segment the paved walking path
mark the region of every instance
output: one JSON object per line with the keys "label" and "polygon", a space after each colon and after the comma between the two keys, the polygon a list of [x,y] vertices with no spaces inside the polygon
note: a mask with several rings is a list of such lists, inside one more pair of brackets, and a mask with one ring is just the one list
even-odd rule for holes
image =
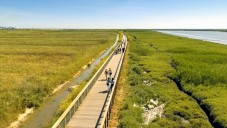
{"label": "paved walking path", "polygon": [[[70,121],[67,125],[67,128],[93,128],[95,127],[97,122],[103,106],[107,95],[107,91],[106,78],[104,72],[106,70],[104,70],[102,74],[99,77],[86,97],[81,104],[78,109],[73,116]],[[115,73],[119,62],[121,57],[121,54],[117,54],[116,56],[115,54],[107,65],[105,69],[109,69],[110,68],[111,68],[113,73],[112,76],[113,77]],[[124,38],[126,38],[125,35]]]}

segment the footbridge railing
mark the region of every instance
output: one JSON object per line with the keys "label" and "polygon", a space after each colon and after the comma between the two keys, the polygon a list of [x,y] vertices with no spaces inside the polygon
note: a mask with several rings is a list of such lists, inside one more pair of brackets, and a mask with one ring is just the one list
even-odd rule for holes
{"label": "footbridge railing", "polygon": [[[55,123],[52,127],[53,128],[65,128],[67,124],[70,120],[74,114],[77,109],[78,109],[80,105],[87,95],[93,86],[95,82],[96,82],[98,78],[101,74],[111,59],[115,53],[114,54],[115,50],[120,46],[118,45],[113,51],[102,66],[100,68],[90,80],[83,89],[77,96],[69,106],[60,117]],[[118,34],[117,39],[118,41],[119,36]]]}
{"label": "footbridge railing", "polygon": [[[114,103],[114,98],[116,94],[116,86],[117,80],[118,80],[122,65],[124,57],[124,56],[126,52],[127,43],[125,43],[125,51],[121,56],[121,58],[118,64],[117,69],[114,76],[115,82],[114,86],[113,87],[111,92],[109,92],[107,96],[101,112],[100,115],[99,119],[96,125],[96,128],[107,128],[109,123],[110,115],[113,103]],[[124,36],[126,40],[124,41],[128,41],[127,40],[126,36]]]}

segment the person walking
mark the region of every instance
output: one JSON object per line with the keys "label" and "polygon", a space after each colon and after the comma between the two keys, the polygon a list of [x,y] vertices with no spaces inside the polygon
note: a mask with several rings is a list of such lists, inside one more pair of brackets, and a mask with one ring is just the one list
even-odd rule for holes
{"label": "person walking", "polygon": [[111,91],[113,87],[115,82],[113,77],[111,81],[110,80],[111,86]]}
{"label": "person walking", "polygon": [[118,49],[116,49],[115,54],[116,56],[118,53]]}
{"label": "person walking", "polygon": [[104,73],[106,77],[106,81],[108,76],[108,72],[107,68],[104,72]]}
{"label": "person walking", "polygon": [[122,48],[122,53],[124,53],[125,49],[125,47]]}
{"label": "person walking", "polygon": [[122,42],[122,47],[126,46],[125,45],[125,42]]}
{"label": "person walking", "polygon": [[110,92],[111,85],[111,81],[110,78],[107,78],[106,84],[107,86],[107,92]]}
{"label": "person walking", "polygon": [[118,48],[118,53],[121,53],[121,47]]}
{"label": "person walking", "polygon": [[110,79],[112,74],[112,69],[110,67],[108,72],[109,74]]}

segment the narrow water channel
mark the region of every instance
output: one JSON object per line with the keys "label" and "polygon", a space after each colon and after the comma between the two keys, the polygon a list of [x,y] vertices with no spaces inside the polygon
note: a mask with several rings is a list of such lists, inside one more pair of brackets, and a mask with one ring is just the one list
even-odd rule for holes
{"label": "narrow water channel", "polygon": [[43,103],[43,105],[31,115],[29,119],[23,124],[22,123],[22,128],[45,128],[52,120],[56,112],[59,107],[60,103],[64,101],[70,93],[68,90],[69,87],[76,85],[81,82],[85,80],[90,76],[97,64],[99,64],[101,60],[102,59],[108,55],[111,51],[117,44],[119,36],[120,35],[118,35],[114,44],[108,49],[98,58],[87,68],[76,78],[74,79],[69,83],[62,89]]}
{"label": "narrow water channel", "polygon": [[[179,90],[180,91],[192,98],[194,99],[202,111],[205,113],[209,123],[215,128],[222,128],[220,124],[215,124],[214,121],[215,118],[211,116],[210,115],[210,109],[209,109],[205,106],[202,104],[201,103],[202,101],[194,96],[193,96],[191,92],[187,91],[184,89],[182,83],[181,85],[181,80],[179,79],[174,78],[170,77],[167,77],[174,82],[178,88]],[[176,70],[177,70],[175,66],[171,65],[172,68]],[[175,63],[174,65],[176,65]]]}
{"label": "narrow water channel", "polygon": [[210,117],[210,113],[209,115],[210,111],[207,107],[200,103],[203,102],[199,99],[193,96],[191,92],[188,92],[184,90],[179,80],[170,78],[173,82],[174,81],[180,91],[184,93],[190,97],[191,97],[196,101],[198,105],[201,109],[205,113],[209,123],[215,128],[221,128],[223,127],[219,124],[217,124],[213,123],[215,118],[211,116]]}

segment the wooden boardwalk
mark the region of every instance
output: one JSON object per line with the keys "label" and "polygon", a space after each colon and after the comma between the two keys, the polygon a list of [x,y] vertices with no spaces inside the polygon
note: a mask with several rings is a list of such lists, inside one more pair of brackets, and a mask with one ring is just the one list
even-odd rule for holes
{"label": "wooden boardwalk", "polygon": [[[101,75],[100,75],[98,79],[95,83],[86,97],[67,125],[67,128],[94,128],[96,125],[98,120],[106,98],[108,93],[107,92],[106,78],[104,73],[105,69]],[[113,56],[107,65],[106,68],[107,69],[111,68],[113,73],[111,77],[114,77],[114,75],[117,69],[118,64],[121,58],[121,53]]]}

